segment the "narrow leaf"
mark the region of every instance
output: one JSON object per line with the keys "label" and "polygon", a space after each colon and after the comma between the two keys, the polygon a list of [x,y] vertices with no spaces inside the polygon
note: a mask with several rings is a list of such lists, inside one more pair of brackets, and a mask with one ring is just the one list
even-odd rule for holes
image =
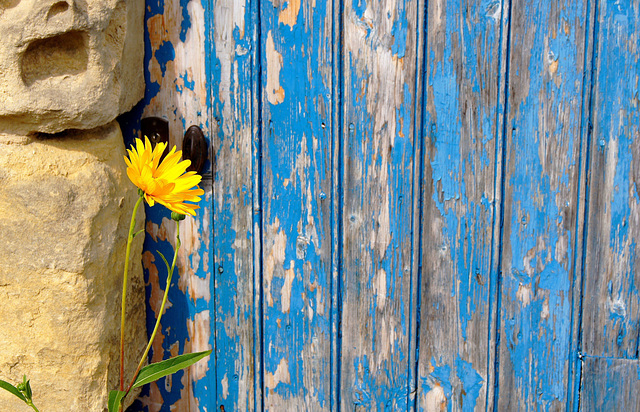
{"label": "narrow leaf", "polygon": [[108,407],[108,411],[111,412],[118,412],[119,407],[123,398],[126,393],[126,392],[123,391],[113,390],[109,392]]}
{"label": "narrow leaf", "polygon": [[[30,384],[30,380],[26,380],[25,386],[25,390],[26,392],[25,397],[30,400],[32,400],[32,390]],[[26,376],[25,377],[26,379]]]}
{"label": "narrow leaf", "polygon": [[22,393],[15,387],[11,384],[5,381],[1,380],[0,381],[0,388],[4,389],[13,394],[19,398],[26,403],[26,399]]}
{"label": "narrow leaf", "polygon": [[157,380],[165,376],[172,374],[193,364],[212,353],[211,349],[207,351],[180,355],[163,361],[148,365],[142,368],[134,383],[133,387],[139,387],[143,385]]}
{"label": "narrow leaf", "polygon": [[160,257],[161,257],[165,264],[167,268],[167,271],[170,272],[171,270],[171,268],[167,260],[162,253],[158,250],[156,250],[156,251]]}

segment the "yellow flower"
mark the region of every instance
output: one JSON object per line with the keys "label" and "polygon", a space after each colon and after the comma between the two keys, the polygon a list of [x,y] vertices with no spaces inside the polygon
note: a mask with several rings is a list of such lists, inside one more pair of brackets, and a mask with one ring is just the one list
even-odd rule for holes
{"label": "yellow flower", "polygon": [[136,139],[135,146],[128,150],[129,156],[124,158],[127,165],[127,174],[130,179],[142,192],[147,203],[152,206],[157,202],[167,207],[172,211],[182,214],[195,216],[195,211],[199,206],[188,202],[199,202],[204,191],[196,186],[201,182],[201,176],[194,171],[184,173],[191,163],[189,160],[180,161],[182,151],[176,151],[175,145],[161,162],[161,158],[167,143],[158,143],[153,149],[148,138],[145,137],[145,143],[140,139]]}

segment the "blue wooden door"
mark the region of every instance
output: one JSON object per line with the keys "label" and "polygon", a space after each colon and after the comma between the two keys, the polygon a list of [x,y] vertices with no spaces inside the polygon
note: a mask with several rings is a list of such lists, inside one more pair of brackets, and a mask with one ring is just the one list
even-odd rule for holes
{"label": "blue wooden door", "polygon": [[[147,96],[136,112],[121,119],[130,137],[140,134],[137,118],[156,115],[169,120],[172,141],[180,146],[187,127],[199,124],[211,145],[202,185],[206,193],[197,217],[185,222],[179,276],[172,287],[163,336],[153,347],[152,360],[187,351],[214,349],[215,358],[148,387],[135,406],[149,411],[344,410],[508,411],[513,410],[640,410],[640,272],[636,266],[640,244],[640,99],[640,3],[636,0],[331,0],[147,0],[146,28]],[[160,210],[148,209],[147,235],[143,260],[149,295],[149,323],[153,322],[165,283],[156,250],[171,251],[172,225]]]}

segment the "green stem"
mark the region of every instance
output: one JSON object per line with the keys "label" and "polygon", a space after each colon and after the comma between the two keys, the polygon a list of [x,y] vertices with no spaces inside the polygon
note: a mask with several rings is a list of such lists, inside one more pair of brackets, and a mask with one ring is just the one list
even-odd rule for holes
{"label": "green stem", "polygon": [[131,247],[134,236],[134,231],[136,223],[135,218],[138,209],[144,198],[142,194],[141,194],[134,207],[131,219],[127,243],[124,267],[124,269],[122,299],[121,310],[121,328],[120,351],[120,391],[122,391],[124,387],[124,345],[125,323],[126,292],[127,291],[128,273],[130,255]]}
{"label": "green stem", "polygon": [[156,335],[156,334],[159,329],[162,316],[164,312],[165,305],[167,301],[169,288],[171,283],[172,276],[174,271],[178,255],[178,253],[181,243],[179,233],[179,221],[176,221],[176,245],[172,264],[168,274],[166,285],[159,313],[152,333],[144,353],[141,358],[133,377],[126,390],[126,392],[123,398],[124,399],[131,389],[140,371],[144,364]]}
{"label": "green stem", "polygon": [[27,403],[35,412],[39,412],[39,411],[33,403],[34,402],[27,402]]}

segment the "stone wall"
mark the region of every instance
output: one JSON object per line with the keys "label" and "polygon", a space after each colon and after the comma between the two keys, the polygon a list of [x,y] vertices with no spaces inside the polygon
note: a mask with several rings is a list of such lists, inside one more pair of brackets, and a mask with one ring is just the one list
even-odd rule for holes
{"label": "stone wall", "polygon": [[[31,380],[36,406],[42,411],[103,411],[107,402],[108,391],[117,387],[119,368],[120,304],[125,246],[132,209],[138,192],[127,178],[123,138],[115,117],[131,108],[143,95],[143,2],[135,0],[84,1],[13,0],[0,3],[0,102],[0,277],[0,378],[17,384],[25,373]],[[142,235],[134,243],[129,297],[126,366],[130,378],[146,342],[144,290],[140,260],[142,241]],[[0,410],[29,411],[29,407],[5,392],[0,392]],[[137,226],[144,227],[144,213],[141,207]]]}

